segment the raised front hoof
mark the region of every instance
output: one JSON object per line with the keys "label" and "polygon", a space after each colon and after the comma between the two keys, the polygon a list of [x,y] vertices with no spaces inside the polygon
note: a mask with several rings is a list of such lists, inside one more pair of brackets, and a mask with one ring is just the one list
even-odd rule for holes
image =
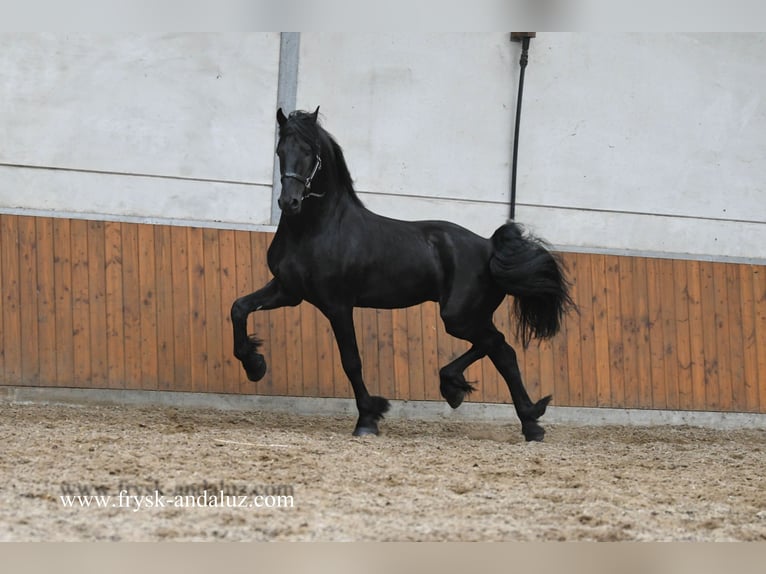
{"label": "raised front hoof", "polygon": [[473,392],[476,388],[466,381],[462,375],[454,376],[442,375],[440,383],[440,393],[452,409],[456,409],[461,405],[464,400],[465,396]]}
{"label": "raised front hoof", "polygon": [[522,432],[527,442],[543,442],[545,434],[545,430],[535,421],[530,421],[522,423]]}
{"label": "raised front hoof", "polygon": [[370,426],[369,424],[365,426],[357,426],[354,430],[352,434],[357,437],[370,436],[375,436],[379,435],[379,430],[377,425]]}
{"label": "raised front hoof", "polygon": [[257,382],[263,378],[267,370],[267,366],[263,355],[259,354],[253,354],[242,359],[242,364],[246,372],[248,379],[253,382]]}

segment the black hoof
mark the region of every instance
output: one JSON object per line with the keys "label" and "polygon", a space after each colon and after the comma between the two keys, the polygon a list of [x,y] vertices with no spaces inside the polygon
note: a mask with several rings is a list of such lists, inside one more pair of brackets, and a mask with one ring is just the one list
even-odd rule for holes
{"label": "black hoof", "polygon": [[535,421],[530,421],[522,423],[522,432],[524,435],[527,442],[543,442],[545,434],[545,430]]}
{"label": "black hoof", "polygon": [[379,433],[377,422],[384,417],[384,413],[389,410],[390,404],[388,400],[379,396],[369,396],[362,404],[360,408],[360,416],[358,420],[352,436],[359,436],[378,435]]}
{"label": "black hoof", "polygon": [[462,374],[455,376],[441,374],[440,380],[440,392],[451,408],[456,409],[461,405],[466,395],[472,393],[476,388],[466,381]]}
{"label": "black hoof", "polygon": [[257,382],[263,378],[267,370],[267,366],[263,355],[255,353],[242,359],[242,363],[248,378],[250,381]]}
{"label": "black hoof", "polygon": [[354,431],[352,436],[378,436],[379,432],[377,425],[373,426],[357,426]]}

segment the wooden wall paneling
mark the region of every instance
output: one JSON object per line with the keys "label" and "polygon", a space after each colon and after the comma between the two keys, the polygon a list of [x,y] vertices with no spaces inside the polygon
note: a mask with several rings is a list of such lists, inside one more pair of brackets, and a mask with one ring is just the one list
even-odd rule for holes
{"label": "wooden wall paneling", "polygon": [[591,302],[587,300],[588,294],[581,288],[584,280],[581,276],[579,268],[579,262],[576,254],[568,254],[567,261],[571,282],[571,295],[578,306],[579,312],[576,316],[572,317],[567,324],[566,334],[567,338],[567,368],[568,406],[584,406],[583,393],[582,368],[581,327],[583,320],[591,311]]}
{"label": "wooden wall paneling", "polygon": [[91,220],[88,224],[88,256],[89,303],[91,338],[91,384],[99,388],[107,386],[108,367],[107,362],[107,333],[105,295],[106,288],[105,271],[105,251],[104,222]]}
{"label": "wooden wall paneling", "polygon": [[[188,254],[189,261],[187,278],[188,282],[189,303],[188,316],[189,325],[188,330],[190,342],[190,367],[191,387],[194,392],[204,392],[208,390],[208,382],[207,377],[208,369],[207,328],[207,306],[205,284],[205,276],[207,271],[205,265],[203,229],[196,227],[187,228]],[[221,389],[209,389],[219,391]]]}
{"label": "wooden wall paneling", "polygon": [[689,293],[687,269],[688,265],[686,261],[674,260],[672,264],[673,280],[673,305],[675,320],[675,357],[677,384],[677,408],[688,410],[694,408],[693,395],[691,336],[691,327]]}
{"label": "wooden wall paneling", "polygon": [[104,254],[105,276],[105,303],[106,321],[107,387],[112,388],[123,388],[127,385],[134,386],[140,386],[140,371],[137,380],[126,377],[125,351],[124,346],[125,337],[124,328],[125,321],[124,317],[122,224],[118,222],[105,222],[104,229],[105,249]]}
{"label": "wooden wall paneling", "polygon": [[687,278],[686,289],[688,302],[689,318],[692,389],[692,410],[703,410],[706,403],[707,369],[705,358],[704,315],[702,281],[702,269],[699,261],[688,261],[687,266]]}
{"label": "wooden wall paneling", "polygon": [[[138,258],[139,333],[140,347],[141,351],[139,387],[143,389],[154,390],[159,389],[159,350],[158,327],[158,288],[156,249],[156,235],[154,227],[150,225],[139,225],[136,235]],[[134,234],[130,233],[131,239]]]}
{"label": "wooden wall paneling", "polygon": [[36,263],[37,267],[37,283],[36,288],[38,296],[37,306],[38,310],[37,318],[39,343],[38,348],[40,364],[39,369],[39,385],[57,385],[56,356],[56,305],[54,275],[53,232],[53,221],[49,218],[35,218],[36,238],[35,242],[37,251]]}
{"label": "wooden wall paneling", "polygon": [[742,325],[743,371],[743,394],[744,410],[748,412],[757,412],[759,408],[758,376],[758,363],[755,326],[755,291],[753,278],[756,271],[755,266],[743,265],[739,267],[739,286],[740,294],[739,299],[741,307]]}
{"label": "wooden wall paneling", "polygon": [[[393,397],[395,393],[394,353],[393,344],[393,331],[392,312],[389,310],[376,310],[375,315],[377,323],[378,341],[378,386],[381,396],[388,398]],[[437,331],[437,339],[439,340],[440,335]],[[438,378],[436,384],[438,393]]]}
{"label": "wooden wall paneling", "polygon": [[172,270],[174,254],[172,250],[171,227],[166,225],[155,226],[155,262],[157,317],[157,362],[158,380],[157,389],[162,390],[174,390],[176,378],[175,340],[174,299],[173,275]]}
{"label": "wooden wall paneling", "polygon": [[202,252],[201,257],[204,276],[203,285],[205,296],[205,316],[201,335],[204,339],[206,359],[206,371],[205,375],[207,390],[211,392],[226,393],[233,391],[226,384],[222,375],[223,367],[224,339],[229,333],[224,334],[222,316],[223,311],[221,301],[221,274],[219,232],[214,229],[207,228],[202,230]]}
{"label": "wooden wall paneling", "polygon": [[609,362],[609,379],[610,395],[607,400],[610,405],[622,409],[625,405],[625,391],[623,326],[624,318],[620,303],[620,272],[621,258],[611,255],[605,257],[604,268],[605,301]]}
{"label": "wooden wall paneling", "polygon": [[586,254],[576,254],[578,290],[582,304],[582,312],[580,316],[580,336],[579,345],[581,372],[581,384],[582,392],[581,405],[593,407],[597,405],[596,357],[595,342],[595,309],[597,301],[594,292],[591,267],[593,262],[593,257]]}
{"label": "wooden wall paneling", "polygon": [[753,272],[754,297],[755,309],[755,331],[758,371],[760,412],[766,413],[766,267],[761,267]]}
{"label": "wooden wall paneling", "polygon": [[395,382],[396,392],[393,398],[399,398],[403,399],[410,396],[410,355],[408,339],[407,312],[403,309],[394,309],[392,313]]}
{"label": "wooden wall paneling", "polygon": [[592,258],[591,270],[592,274],[593,312],[594,327],[593,332],[596,395],[593,402],[597,407],[612,404],[610,347],[609,328],[609,310],[606,256],[597,255]]}
{"label": "wooden wall paneling", "polygon": [[[124,375],[131,388],[150,390],[157,388],[154,384],[150,384],[144,377],[144,350],[142,344],[142,298],[140,276],[140,255],[139,228],[135,224],[121,223],[120,227],[121,245],[121,258],[122,324],[123,368]],[[167,389],[174,389],[175,382],[172,377],[167,382]],[[165,320],[172,322],[172,311],[166,316]],[[168,357],[169,363],[175,359],[172,353]],[[172,302],[172,290],[169,296]]]}
{"label": "wooden wall paneling", "polygon": [[193,391],[192,366],[190,323],[190,298],[189,281],[190,265],[188,247],[188,228],[173,226],[170,231],[171,247],[173,256],[171,262],[171,270],[173,294],[173,314],[172,318],[174,325],[173,354],[175,365],[175,386],[177,390]]}
{"label": "wooden wall paneling", "polygon": [[71,225],[73,304],[73,344],[74,376],[73,385],[92,387],[91,372],[91,346],[89,300],[88,235],[87,231],[88,221],[72,220]]}
{"label": "wooden wall paneling", "polygon": [[74,383],[73,317],[72,267],[71,252],[71,223],[70,219],[57,219],[52,220],[53,232],[53,271],[54,275],[56,339],[55,343],[56,381],[57,386],[71,387]]}
{"label": "wooden wall paneling", "polygon": [[705,399],[701,406],[702,410],[706,407],[712,410],[719,410],[720,406],[719,365],[717,338],[716,298],[714,272],[715,265],[711,262],[701,261],[700,266],[702,321],[703,345],[705,372]]}
{"label": "wooden wall paneling", "polygon": [[636,316],[636,300],[633,292],[634,272],[634,258],[621,258],[619,268],[620,301],[623,353],[623,373],[624,383],[623,394],[625,407],[637,406],[639,402],[638,338],[639,334],[638,320]]}
{"label": "wooden wall paneling", "polygon": [[19,270],[19,315],[21,330],[21,385],[36,385],[40,383],[39,329],[38,314],[36,229],[34,219],[21,216],[18,220]]}
{"label": "wooden wall paneling", "polygon": [[636,350],[637,384],[637,402],[634,406],[640,408],[652,408],[651,352],[649,328],[649,312],[647,274],[647,263],[646,258],[638,257],[633,260],[633,275],[632,279],[633,289],[633,296],[635,300],[636,325],[637,331],[635,340]]}
{"label": "wooden wall paneling", "polygon": [[747,410],[747,399],[745,386],[744,367],[745,360],[744,347],[744,319],[742,315],[742,309],[740,289],[739,265],[725,264],[726,290],[725,301],[726,305],[724,321],[728,324],[729,336],[730,373],[731,389],[731,410],[741,412]]}
{"label": "wooden wall paneling", "polygon": [[[240,393],[240,377],[241,365],[233,356],[233,333],[230,313],[231,307],[235,300],[246,293],[238,292],[236,252],[233,230],[219,230],[218,235],[220,258],[220,272],[219,276],[220,288],[220,316],[222,340],[222,387],[224,393]],[[265,339],[268,347],[268,332],[263,332],[259,335]],[[261,352],[267,353],[267,349],[262,348]]]}
{"label": "wooden wall paneling", "polygon": [[660,270],[661,266],[661,261],[655,258],[646,258],[647,305],[647,324],[649,341],[651,400],[648,404],[649,408],[665,409],[667,404],[665,372],[664,325],[663,317],[670,306],[663,303],[662,279]]}

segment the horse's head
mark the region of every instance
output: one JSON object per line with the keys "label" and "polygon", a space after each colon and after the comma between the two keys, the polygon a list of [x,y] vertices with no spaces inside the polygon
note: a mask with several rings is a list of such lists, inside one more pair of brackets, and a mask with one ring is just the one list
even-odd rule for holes
{"label": "horse's head", "polygon": [[280,107],[276,116],[281,131],[276,151],[279,160],[282,190],[277,203],[285,216],[295,216],[301,212],[303,202],[306,198],[321,195],[311,191],[314,180],[322,166],[319,131],[317,122],[319,107],[313,113],[293,112],[287,118]]}

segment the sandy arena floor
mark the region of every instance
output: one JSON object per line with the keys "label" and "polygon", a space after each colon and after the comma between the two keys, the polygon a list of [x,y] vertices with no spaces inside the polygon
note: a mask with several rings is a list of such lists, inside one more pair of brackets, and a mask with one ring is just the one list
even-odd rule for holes
{"label": "sandy arena floor", "polygon": [[[525,444],[516,423],[508,424],[383,420],[381,437],[351,438],[354,420],[346,417],[315,417],[184,409],[92,406],[0,405],[0,540],[33,541],[70,540],[150,541],[155,540],[447,540],[451,541],[580,540],[766,540],[766,431],[717,431],[686,427],[574,427],[548,424],[545,444]],[[109,498],[91,499],[87,508],[84,497],[96,494]]]}

